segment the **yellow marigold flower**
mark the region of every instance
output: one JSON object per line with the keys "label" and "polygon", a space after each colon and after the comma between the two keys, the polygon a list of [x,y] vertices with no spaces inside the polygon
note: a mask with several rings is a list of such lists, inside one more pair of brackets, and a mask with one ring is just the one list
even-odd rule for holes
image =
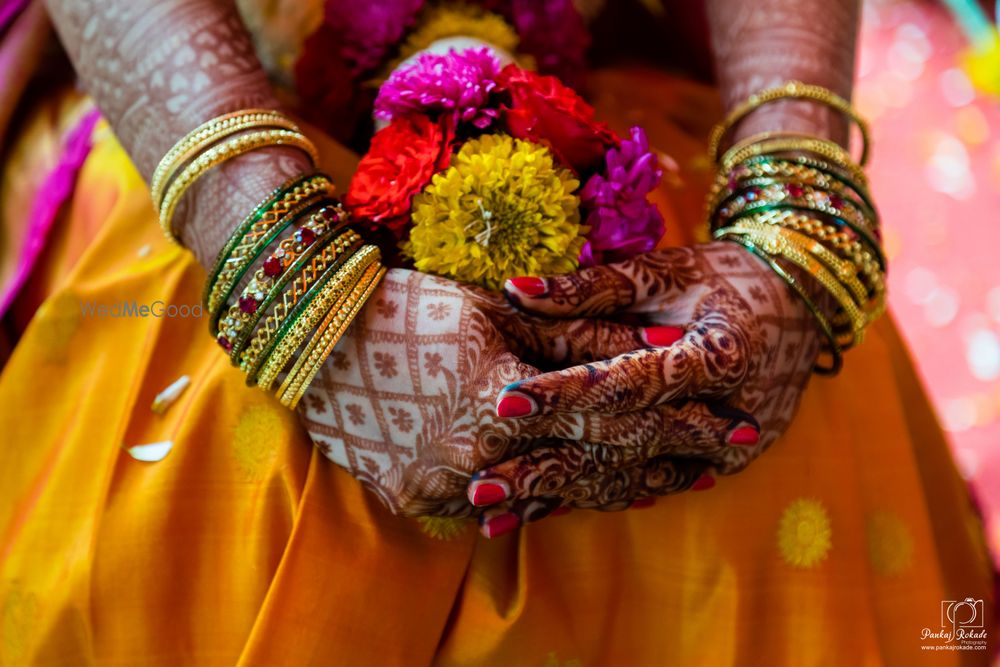
{"label": "yellow marigold flower", "polygon": [[433,177],[432,182],[414,199],[411,234],[403,249],[419,270],[498,290],[507,278],[522,275],[551,275],[569,273],[576,269],[587,228],[579,223],[579,200],[573,193],[580,185],[570,171],[556,165],[550,152],[543,146],[501,134],[487,135],[466,142],[452,160],[449,168]]}
{"label": "yellow marigold flower", "polygon": [[778,547],[783,558],[790,566],[806,569],[814,567],[826,558],[832,546],[830,521],[826,510],[822,503],[815,499],[799,498],[790,503],[781,516],[778,532]]}
{"label": "yellow marigold flower", "polygon": [[477,39],[504,50],[511,54],[516,53],[519,42],[519,38],[515,30],[500,16],[470,4],[453,3],[431,6],[423,12],[417,25],[400,48],[397,60],[386,70],[390,73],[398,64],[442,39],[457,36]]}

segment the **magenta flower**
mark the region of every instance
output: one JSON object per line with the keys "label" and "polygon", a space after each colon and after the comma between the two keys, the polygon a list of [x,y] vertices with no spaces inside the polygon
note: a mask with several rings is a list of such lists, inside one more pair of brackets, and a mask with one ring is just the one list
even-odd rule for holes
{"label": "magenta flower", "polygon": [[325,0],[325,21],[339,37],[337,41],[329,44],[329,48],[339,49],[341,56],[348,64],[354,77],[358,78],[373,71],[385,61],[391,49],[395,48],[409,28],[414,25],[418,12],[424,4],[423,0]]}
{"label": "magenta flower", "polygon": [[478,49],[451,50],[446,54],[422,54],[412,63],[394,72],[382,86],[375,102],[375,115],[379,120],[391,121],[394,117],[415,113],[431,114],[440,113],[453,113],[457,122],[470,123],[481,130],[487,128],[499,114],[498,108],[491,104],[491,95],[497,87],[496,79],[501,68],[500,60],[486,47]]}
{"label": "magenta flower", "polygon": [[586,213],[585,222],[591,228],[580,258],[581,265],[588,266],[619,261],[654,249],[664,231],[664,221],[657,207],[645,199],[647,195],[657,187],[662,176],[657,155],[650,150],[648,140],[642,127],[631,127],[629,139],[622,140],[620,148],[609,148],[606,157],[606,170],[589,178],[580,193],[581,207]]}

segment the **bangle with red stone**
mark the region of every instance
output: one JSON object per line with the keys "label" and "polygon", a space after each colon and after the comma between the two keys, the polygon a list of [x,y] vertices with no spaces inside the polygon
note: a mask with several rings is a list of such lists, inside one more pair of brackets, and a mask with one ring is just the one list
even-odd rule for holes
{"label": "bangle with red stone", "polygon": [[[254,326],[261,313],[280,292],[285,283],[316,250],[316,239],[330,237],[338,231],[346,220],[346,215],[338,204],[327,204],[312,212],[298,228],[270,251],[235,301],[222,309],[224,315],[219,322],[217,332],[217,342],[236,360],[239,349]],[[300,211],[299,219],[310,208]]]}

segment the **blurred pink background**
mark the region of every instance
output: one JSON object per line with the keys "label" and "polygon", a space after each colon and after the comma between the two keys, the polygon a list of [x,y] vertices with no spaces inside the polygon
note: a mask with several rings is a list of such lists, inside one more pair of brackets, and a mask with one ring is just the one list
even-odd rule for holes
{"label": "blurred pink background", "polygon": [[963,65],[962,54],[970,45],[943,4],[908,0],[866,0],[855,102],[873,125],[874,151],[870,177],[885,224],[891,309],[912,351],[943,426],[949,435],[960,470],[969,481],[987,519],[987,533],[996,563],[1000,564],[1000,268],[1000,98],[975,89]]}

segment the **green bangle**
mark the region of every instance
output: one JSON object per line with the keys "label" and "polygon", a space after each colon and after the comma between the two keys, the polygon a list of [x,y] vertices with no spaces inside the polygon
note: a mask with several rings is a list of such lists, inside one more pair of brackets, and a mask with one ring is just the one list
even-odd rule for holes
{"label": "green bangle", "polygon": [[[308,247],[303,248],[301,252],[274,282],[265,297],[257,305],[256,309],[244,323],[237,336],[233,339],[232,346],[229,352],[231,361],[234,366],[239,366],[239,359],[247,343],[253,334],[261,319],[273,303],[302,269],[337,236],[341,233],[342,228],[331,228],[318,237]],[[299,218],[308,217],[308,213],[304,212]]]}
{"label": "green bangle", "polygon": [[783,269],[769,254],[758,247],[751,241],[740,237],[725,235],[716,235],[717,239],[729,241],[739,244],[768,264],[773,271],[778,275],[797,293],[813,316],[821,331],[828,340],[832,357],[832,361],[829,367],[820,366],[817,362],[813,369],[817,374],[831,376],[836,375],[841,370],[843,361],[842,351],[830,324],[797,280]]}
{"label": "green bangle", "polygon": [[241,365],[241,369],[247,374],[247,386],[255,386],[259,372],[273,352],[278,343],[291,329],[328,282],[330,282],[349,260],[365,249],[357,247],[361,245],[360,241],[354,245],[353,252],[348,252],[346,248],[329,267],[328,266],[302,299],[295,306],[282,323],[255,360],[252,366],[246,365]]}
{"label": "green bangle", "polygon": [[787,156],[779,157],[771,155],[764,155],[749,159],[739,164],[764,164],[769,162],[780,163],[790,163],[812,168],[825,174],[853,190],[866,205],[870,211],[874,213],[876,219],[878,218],[875,207],[866,189],[840,173],[830,164],[820,160],[803,156]]}
{"label": "green bangle", "polygon": [[[203,302],[208,309],[211,294],[220,275],[232,252],[259,221],[278,203],[286,196],[297,188],[321,180],[331,180],[325,174],[313,172],[290,179],[277,189],[240,223],[218,255],[203,292]],[[225,289],[210,320],[210,330],[214,335],[221,313],[236,287],[240,284],[246,272],[253,264],[263,251],[288,225],[302,206],[325,194],[317,191],[312,197],[302,202],[279,219],[265,237],[257,242],[249,257],[243,264]]]}

